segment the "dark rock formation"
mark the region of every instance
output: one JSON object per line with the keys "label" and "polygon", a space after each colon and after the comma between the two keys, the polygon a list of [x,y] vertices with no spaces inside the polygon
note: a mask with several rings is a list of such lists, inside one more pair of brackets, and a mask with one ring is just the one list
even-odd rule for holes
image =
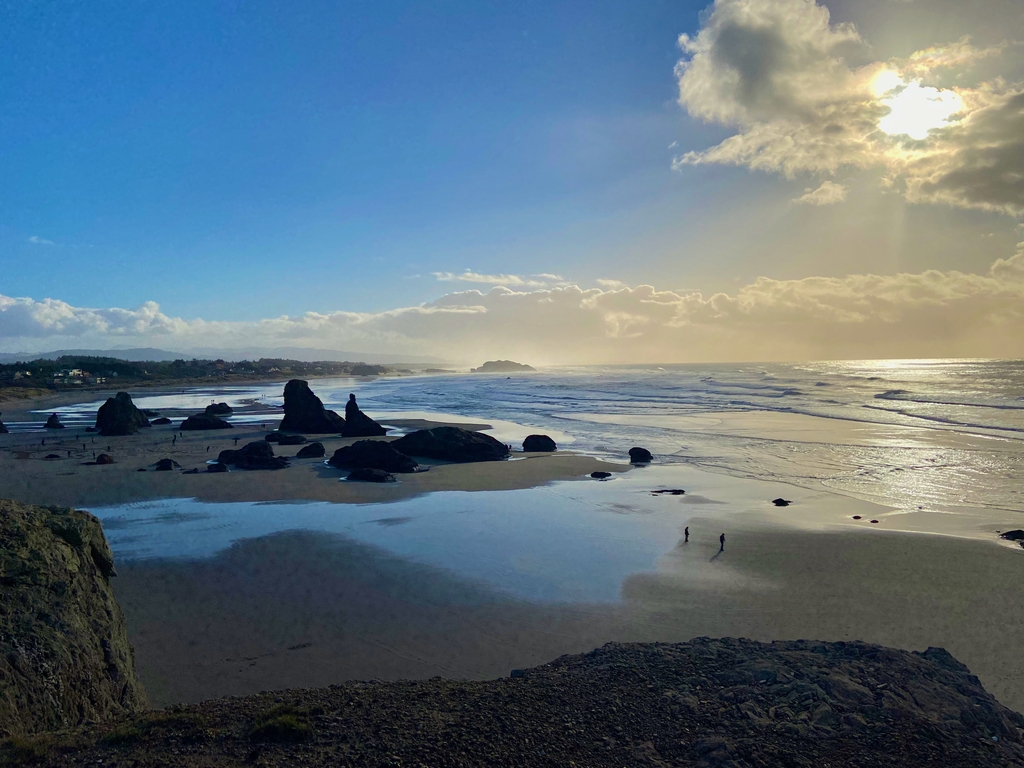
{"label": "dark rock formation", "polygon": [[219,473],[228,472],[228,468],[227,465],[218,461],[214,463],[207,465],[206,471],[209,473]]}
{"label": "dark rock formation", "polygon": [[170,419],[166,417],[159,417],[151,421],[151,425],[156,426],[168,425],[172,423]]}
{"label": "dark rock formation", "polygon": [[352,470],[346,478],[350,481],[385,483],[397,482],[394,475],[384,470],[371,468],[358,468]]}
{"label": "dark rock formation", "polygon": [[652,495],[665,495],[678,496],[685,495],[685,489],[674,488],[672,489],[659,489],[651,491]]}
{"label": "dark rock formation", "polygon": [[95,461],[95,465],[110,465],[115,463],[114,459],[109,455],[105,453],[100,453],[97,457]]}
{"label": "dark rock formation", "polygon": [[108,579],[115,574],[113,558],[99,521],[88,513],[54,507],[42,508],[0,499],[0,713],[0,732],[16,735],[74,727],[88,721],[128,714],[146,708],[146,696],[134,670],[134,652],[128,640],[124,617],[116,601]]}
{"label": "dark rock formation", "polygon": [[488,361],[478,368],[471,369],[471,372],[478,373],[499,373],[526,372],[535,371],[536,369],[528,365],[522,364],[508,360],[496,360],[494,361]]}
{"label": "dark rock formation", "polygon": [[324,408],[322,402],[312,391],[306,381],[295,379],[288,382],[284,389],[284,407],[285,415],[280,424],[279,430],[314,434],[339,433],[345,428],[344,420],[335,412]]}
{"label": "dark rock formation", "polygon": [[324,445],[319,442],[312,442],[299,450],[296,454],[296,458],[302,459],[311,458],[320,458],[325,456],[326,452]]}
{"label": "dark rock formation", "polygon": [[65,429],[64,425],[59,420],[58,414],[54,413],[49,416],[44,426],[48,429]]}
{"label": "dark rock formation", "polygon": [[772,503],[777,507],[785,507],[789,506],[792,502],[784,499],[780,497],[773,500],[772,499]]}
{"label": "dark rock formation", "polygon": [[[790,641],[767,644],[746,640],[700,638],[687,643],[609,644],[587,654],[567,656],[505,678],[483,681],[433,679],[364,683],[221,698],[177,708],[161,723],[148,714],[85,729],[75,750],[55,748],[40,761],[46,766],[131,765],[143,768],[237,764],[256,753],[260,765],[342,766],[540,766],[726,768],[999,768],[1024,765],[1024,718],[997,702],[968,670],[941,648],[912,653],[863,643]],[[277,718],[279,739],[273,741],[257,728]],[[145,737],[116,738],[126,733]]]}
{"label": "dark rock formation", "polygon": [[595,471],[590,474],[591,478],[602,480],[611,477],[611,473],[602,471]]}
{"label": "dark rock formation", "polygon": [[[4,425],[4,424],[1,419],[0,422],[0,434],[8,434],[9,432],[8,428]],[[2,413],[0,413],[0,416],[2,416]]]}
{"label": "dark rock formation", "polygon": [[46,460],[58,460],[62,458],[61,456],[57,454],[51,453],[52,454],[48,454],[43,458]]}
{"label": "dark rock formation", "polygon": [[179,428],[184,431],[229,429],[233,428],[231,424],[223,420],[216,416],[204,414],[198,414],[190,416],[184,420]]}
{"label": "dark rock formation", "polygon": [[149,409],[140,409],[141,413],[148,418],[151,419],[160,415],[160,412],[155,410]]}
{"label": "dark rock formation", "polygon": [[501,460],[508,457],[509,452],[506,446],[488,435],[451,426],[445,426],[413,432],[390,443],[396,450],[409,456],[422,457],[453,462],[469,462]]}
{"label": "dark rock formation", "polygon": [[647,449],[640,447],[632,447],[629,451],[630,462],[634,464],[643,463],[649,463],[653,461],[653,455]]}
{"label": "dark rock formation", "polygon": [[279,442],[281,437],[281,433],[277,431],[272,431],[266,435],[264,439],[266,442],[275,443]]}
{"label": "dark rock formation", "polygon": [[350,394],[345,410],[345,423],[341,434],[345,437],[366,437],[383,436],[388,431],[381,426],[361,411],[356,402],[355,394]]}
{"label": "dark rock formation", "polygon": [[279,445],[284,446],[302,445],[308,441],[303,435],[293,434],[284,434],[279,436],[277,441]]}
{"label": "dark rock formation", "polygon": [[393,442],[370,440],[363,440],[336,450],[329,463],[333,466],[344,469],[365,468],[378,469],[393,473],[411,473],[417,471],[418,466],[415,460],[395,449]]}
{"label": "dark rock formation", "polygon": [[223,450],[218,457],[218,462],[223,464],[232,465],[245,470],[283,469],[289,467],[287,458],[275,456],[272,445],[264,440],[249,443],[239,450]]}
{"label": "dark rock formation", "polygon": [[234,410],[226,403],[223,402],[219,403],[213,403],[205,407],[205,414],[218,416],[231,414]]}
{"label": "dark rock formation", "polygon": [[554,452],[557,448],[555,441],[546,435],[528,435],[523,442],[523,452]]}
{"label": "dark rock formation", "polygon": [[164,458],[157,461],[154,466],[154,471],[171,471],[175,469],[180,469],[181,465],[177,462],[168,458]]}
{"label": "dark rock formation", "polygon": [[109,398],[98,410],[95,425],[100,434],[107,436],[119,436],[136,434],[139,428],[150,427],[150,423],[148,419],[134,404],[128,393],[124,392],[118,392],[115,397]]}
{"label": "dark rock formation", "polygon": [[1007,531],[999,535],[1001,539],[1012,541],[1016,541],[1024,549],[1024,530],[1016,529],[1015,530]]}

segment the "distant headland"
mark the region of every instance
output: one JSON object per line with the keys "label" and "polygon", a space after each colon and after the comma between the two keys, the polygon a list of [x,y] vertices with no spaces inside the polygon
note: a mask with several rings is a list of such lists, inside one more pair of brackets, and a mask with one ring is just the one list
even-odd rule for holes
{"label": "distant headland", "polygon": [[474,373],[504,373],[537,371],[532,366],[508,360],[486,361],[481,367],[470,369]]}

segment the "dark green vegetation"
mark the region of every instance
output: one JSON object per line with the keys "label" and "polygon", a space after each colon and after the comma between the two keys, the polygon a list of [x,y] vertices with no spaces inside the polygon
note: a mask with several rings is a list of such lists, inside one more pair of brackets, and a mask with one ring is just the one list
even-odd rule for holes
{"label": "dark green vegetation", "polygon": [[215,700],[162,713],[148,713],[35,741],[8,742],[7,750],[29,764],[56,766],[114,765],[122,766],[279,765],[328,766],[726,766],[752,768],[784,766],[890,768],[983,768],[1024,764],[1023,718],[998,704],[964,666],[940,648],[916,654],[860,643],[758,642],[729,639],[700,639],[680,644],[610,644],[588,654],[563,658],[505,679],[482,682],[431,680],[388,683],[357,683]]}
{"label": "dark green vegetation", "polygon": [[113,558],[98,520],[87,513],[57,507],[43,508],[0,499],[0,733],[21,737],[34,732],[76,726],[88,720],[108,718],[140,710],[147,702],[134,668],[134,652],[128,641],[124,618],[109,582],[115,574]]}
{"label": "dark green vegetation", "polygon": [[0,365],[0,388],[23,388],[29,395],[31,390],[62,391],[90,388],[122,388],[126,386],[226,383],[265,379],[274,380],[287,378],[341,375],[381,375],[390,370],[382,366],[353,362],[305,362],[281,359],[262,359],[255,361],[226,362],[222,360],[176,360],[168,362],[132,362],[109,357],[66,356],[51,360],[44,359]]}

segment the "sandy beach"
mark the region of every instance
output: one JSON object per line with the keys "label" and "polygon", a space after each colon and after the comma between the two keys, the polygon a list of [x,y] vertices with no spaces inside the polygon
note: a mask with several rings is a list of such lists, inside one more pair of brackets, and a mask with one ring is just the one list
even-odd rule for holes
{"label": "sandy beach", "polygon": [[[1006,606],[1024,575],[1024,552],[995,538],[998,520],[901,511],[823,490],[812,491],[679,467],[671,470],[689,493],[664,501],[675,505],[680,520],[657,563],[624,579],[616,601],[540,601],[337,534],[294,529],[240,540],[210,557],[119,562],[115,591],[126,615],[140,673],[153,703],[159,706],[290,687],[326,685],[347,680],[444,677],[486,679],[613,641],[681,641],[700,636],[740,636],[755,639],[863,640],[914,650],[941,645],[967,664],[1004,705],[1024,710],[1024,663],[1017,652],[1024,640],[1024,621]],[[577,480],[598,469],[643,478],[643,471],[568,452],[517,456],[508,462],[437,466],[388,486],[340,482],[341,473],[316,460],[297,461],[285,471],[187,475],[180,472],[138,472],[164,457],[197,469],[224,448],[262,438],[265,429],[242,425],[232,430],[179,434],[171,427],[154,427],[132,437],[104,438],[81,432],[20,433],[0,437],[0,496],[29,502],[89,508],[163,499],[196,499],[209,502],[319,501],[342,505],[398,501],[437,492],[515,490]],[[810,435],[822,426],[799,418],[765,424],[749,417],[735,422],[736,430],[755,431],[783,426]],[[108,451],[117,464],[90,466],[93,451]],[[616,515],[645,515],[644,508],[614,503]],[[779,510],[767,501],[782,493],[795,504]],[[327,455],[348,440],[326,438]],[[410,430],[430,424],[411,420],[394,425]],[[727,533],[726,552],[718,553],[718,532]],[[681,541],[684,522],[692,532],[689,543]],[[295,446],[276,450],[293,456]],[[865,432],[851,439],[876,439]]]}

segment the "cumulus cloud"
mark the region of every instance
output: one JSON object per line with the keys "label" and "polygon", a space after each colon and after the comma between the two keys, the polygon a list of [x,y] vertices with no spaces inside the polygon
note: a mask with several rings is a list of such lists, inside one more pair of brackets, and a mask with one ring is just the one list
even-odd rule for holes
{"label": "cumulus cloud", "polygon": [[40,245],[44,245],[51,246],[55,245],[55,242],[50,240],[33,235],[28,238],[28,242],[33,244]]}
{"label": "cumulus cloud", "polygon": [[554,282],[561,282],[564,278],[554,274],[542,273],[525,277],[512,274],[483,274],[474,272],[466,269],[463,273],[441,272],[432,273],[439,282],[461,282],[501,286],[526,287],[542,287]]}
{"label": "cumulus cloud", "polygon": [[826,180],[817,189],[806,188],[803,195],[793,199],[792,202],[796,204],[807,204],[816,206],[830,205],[845,201],[847,194],[847,190],[845,186]]}
{"label": "cumulus cloud", "polygon": [[999,55],[1005,46],[976,49],[968,38],[919,51],[906,58],[853,65],[849,62],[871,51],[852,24],[832,24],[827,8],[811,0],[716,0],[697,35],[679,37],[685,58],[676,65],[680,103],[692,116],[734,128],[734,133],[713,148],[683,153],[674,160],[674,167],[716,163],[738,165],[793,177],[798,174],[830,175],[842,168],[884,168],[889,184],[900,184],[911,202],[938,203],[1024,216],[1024,90],[999,80],[972,86],[941,87],[939,78],[947,69],[962,73],[978,60]]}
{"label": "cumulus cloud", "polygon": [[931,270],[920,273],[778,280],[762,277],[732,294],[660,290],[646,284],[633,287],[608,282],[598,289],[567,285],[535,289],[500,287],[451,293],[426,304],[373,313],[332,312],[270,318],[254,322],[217,322],[169,317],[153,302],[134,309],[85,309],[52,299],[0,298],[0,337],[8,349],[56,347],[70,339],[89,340],[90,345],[134,343],[183,349],[202,346],[290,345],[436,355],[459,361],[511,357],[542,364],[571,363],[660,362],[932,356],[1024,357],[1024,242],[1012,256],[998,260],[983,274]]}

